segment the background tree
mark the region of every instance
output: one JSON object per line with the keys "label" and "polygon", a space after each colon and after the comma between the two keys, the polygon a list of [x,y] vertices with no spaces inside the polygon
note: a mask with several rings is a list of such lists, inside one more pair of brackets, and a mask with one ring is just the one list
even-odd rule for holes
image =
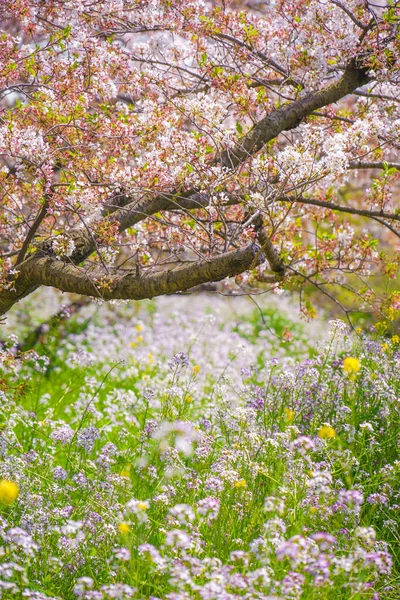
{"label": "background tree", "polygon": [[[0,314],[6,313],[17,301],[42,285],[105,299],[140,299],[189,289],[197,285],[235,276],[238,284],[305,289],[311,282],[333,298],[332,285],[341,286],[357,295],[362,303],[388,312],[400,309],[400,293],[391,292],[378,299],[366,278],[379,272],[395,278],[399,264],[400,214],[396,200],[399,162],[399,3],[326,0],[283,0],[275,2],[249,2],[243,11],[237,3],[170,0],[3,0],[0,10],[0,144],[1,251]],[[312,316],[312,308],[305,303],[302,309]]]}

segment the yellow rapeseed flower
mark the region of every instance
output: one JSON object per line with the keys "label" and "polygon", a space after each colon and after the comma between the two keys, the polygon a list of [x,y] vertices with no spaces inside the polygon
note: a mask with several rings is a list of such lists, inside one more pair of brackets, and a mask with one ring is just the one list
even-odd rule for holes
{"label": "yellow rapeseed flower", "polygon": [[318,436],[322,439],[328,439],[333,438],[336,436],[336,432],[334,428],[329,425],[323,425],[319,430],[318,432]]}
{"label": "yellow rapeseed flower", "polygon": [[400,342],[400,337],[396,334],[392,336],[391,340],[393,344],[399,344]]}
{"label": "yellow rapeseed flower", "polygon": [[343,369],[345,373],[350,374],[355,374],[359,372],[361,367],[361,364],[358,358],[352,357],[346,357],[343,361]]}
{"label": "yellow rapeseed flower", "polygon": [[120,522],[118,526],[119,531],[123,534],[125,534],[129,533],[131,529],[129,525],[125,522]]}
{"label": "yellow rapeseed flower", "polygon": [[193,369],[193,373],[196,374],[198,374],[200,371],[200,366],[198,365],[194,365]]}
{"label": "yellow rapeseed flower", "polygon": [[237,488],[243,488],[247,487],[247,484],[245,480],[243,479],[241,479],[234,482],[234,487]]}
{"label": "yellow rapeseed flower", "polygon": [[291,409],[286,407],[285,409],[284,407],[285,418],[288,423],[292,423],[294,420],[295,416],[295,412]]}
{"label": "yellow rapeseed flower", "polygon": [[15,482],[8,480],[4,479],[0,481],[0,502],[6,505],[11,505],[17,498],[19,494],[19,486]]}

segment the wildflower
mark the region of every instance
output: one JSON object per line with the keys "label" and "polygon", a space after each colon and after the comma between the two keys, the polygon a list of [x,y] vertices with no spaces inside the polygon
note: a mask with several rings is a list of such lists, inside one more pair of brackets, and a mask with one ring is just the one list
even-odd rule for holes
{"label": "wildflower", "polygon": [[73,591],[76,596],[80,597],[84,596],[86,591],[93,588],[94,582],[92,578],[88,577],[81,577],[76,580],[76,584],[73,589]]}
{"label": "wildflower", "polygon": [[140,343],[143,341],[143,337],[142,336],[138,336],[137,338],[137,342]]}
{"label": "wildflower", "polygon": [[343,362],[343,369],[345,373],[350,374],[355,374],[359,372],[361,365],[361,364],[358,358],[350,357],[346,357]]}
{"label": "wildflower", "polygon": [[273,496],[270,496],[265,498],[264,503],[264,511],[266,512],[270,512],[277,513],[281,515],[284,513],[285,506],[284,501],[282,498],[278,498]]}
{"label": "wildflower", "polygon": [[137,326],[136,324],[136,329],[138,332],[142,331],[142,327],[139,323]]}
{"label": "wildflower", "polygon": [[38,544],[35,543],[32,537],[26,530],[19,527],[11,528],[6,532],[6,541],[17,546],[27,555],[33,555],[39,548]]}
{"label": "wildflower", "polygon": [[245,480],[243,479],[241,479],[234,482],[234,487],[237,488],[243,488],[247,487],[247,484]]}
{"label": "wildflower", "polygon": [[371,546],[375,543],[376,537],[376,533],[373,527],[362,527],[360,526],[356,528],[355,533],[356,537],[360,539],[368,545]]}
{"label": "wildflower", "polygon": [[194,365],[193,368],[193,372],[194,374],[198,374],[200,371],[200,366],[198,365]]}
{"label": "wildflower", "polygon": [[371,423],[368,422],[364,422],[360,424],[360,429],[364,430],[368,430],[369,432],[373,432],[373,427]]}
{"label": "wildflower", "polygon": [[66,444],[70,443],[74,436],[74,430],[68,425],[65,424],[53,430],[50,436],[52,440],[60,442],[62,444]]}
{"label": "wildflower", "polygon": [[284,410],[285,418],[288,423],[292,423],[294,420],[295,416],[295,412],[291,409],[286,407]]}
{"label": "wildflower", "polygon": [[334,337],[338,332],[340,334],[345,332],[347,330],[347,326],[342,320],[338,319],[334,320],[327,321],[330,327],[329,333],[330,337]]}
{"label": "wildflower", "polygon": [[169,510],[169,514],[174,518],[178,520],[180,524],[186,524],[193,521],[195,519],[195,515],[193,510],[190,505],[184,504],[177,504]]}
{"label": "wildflower", "polygon": [[18,485],[14,482],[9,480],[4,480],[4,479],[0,481],[0,500],[3,504],[7,505],[11,505],[17,498],[19,494],[19,489]]}
{"label": "wildflower", "polygon": [[197,512],[201,515],[207,518],[208,522],[216,519],[218,515],[220,506],[220,501],[213,497],[207,497],[198,501],[197,506]]}
{"label": "wildflower", "polygon": [[99,431],[93,426],[88,427],[78,432],[77,439],[77,446],[84,448],[88,452],[92,452],[95,441],[100,435]]}
{"label": "wildflower", "polygon": [[382,322],[378,322],[374,324],[376,325],[374,326],[376,331],[379,335],[383,335],[387,330],[387,323],[383,321]]}
{"label": "wildflower", "polygon": [[171,369],[176,369],[176,368],[180,369],[189,365],[189,360],[187,356],[184,352],[180,352],[176,354],[175,354],[172,359],[169,365]]}
{"label": "wildflower", "polygon": [[319,429],[318,434],[318,436],[322,439],[330,439],[336,437],[336,432],[334,428],[329,425],[324,425]]}
{"label": "wildflower", "polygon": [[118,526],[119,531],[123,534],[126,534],[130,532],[131,528],[129,524],[125,522],[121,522]]}
{"label": "wildflower", "polygon": [[129,549],[123,547],[121,548],[114,549],[113,552],[116,558],[122,561],[129,561],[131,557],[131,553],[130,553]]}
{"label": "wildflower", "polygon": [[54,479],[57,480],[65,481],[68,477],[68,472],[64,469],[61,467],[59,466],[54,468],[53,475]]}
{"label": "wildflower", "polygon": [[166,536],[165,545],[180,548],[187,548],[190,546],[192,539],[190,535],[186,531],[177,529],[173,529],[166,532]]}
{"label": "wildflower", "polygon": [[132,499],[126,505],[126,513],[130,513],[135,515],[140,522],[145,522],[148,520],[147,511],[149,507],[149,502]]}
{"label": "wildflower", "polygon": [[396,334],[394,335],[393,335],[391,339],[392,343],[397,345],[398,344],[400,343],[400,337]]}

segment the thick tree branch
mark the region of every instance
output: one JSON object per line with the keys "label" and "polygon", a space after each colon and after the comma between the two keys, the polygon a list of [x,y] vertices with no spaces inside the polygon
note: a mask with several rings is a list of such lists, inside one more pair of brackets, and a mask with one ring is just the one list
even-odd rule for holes
{"label": "thick tree branch", "polygon": [[354,161],[350,161],[348,168],[352,170],[361,169],[383,169],[386,164],[388,168],[395,168],[400,170],[400,163],[388,162],[374,162]]}
{"label": "thick tree branch", "polygon": [[[171,269],[146,275],[137,275],[136,271],[122,271],[109,275],[103,270],[89,272],[72,264],[67,264],[48,256],[35,257],[21,265],[21,271],[16,283],[24,287],[36,284],[55,287],[63,291],[101,298],[105,300],[116,299],[132,299],[139,300],[186,290],[204,283],[217,281],[240,274],[265,260],[265,256],[260,251],[258,246],[252,244],[244,248],[230,252],[202,261],[198,261]],[[0,315],[2,307],[2,294],[0,294]],[[13,294],[19,293],[17,288]]]}
{"label": "thick tree branch", "polygon": [[281,278],[283,278],[285,274],[285,268],[284,264],[274,246],[271,240],[270,236],[268,236],[263,224],[263,220],[261,214],[257,218],[255,225],[255,229],[257,236],[257,241],[259,242],[262,251],[265,255],[271,269],[275,273]]}

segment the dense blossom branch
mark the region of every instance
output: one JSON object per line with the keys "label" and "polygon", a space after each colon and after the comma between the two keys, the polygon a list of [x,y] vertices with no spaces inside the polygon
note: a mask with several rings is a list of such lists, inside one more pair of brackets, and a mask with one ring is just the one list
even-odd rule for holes
{"label": "dense blossom branch", "polygon": [[338,81],[323,89],[291,103],[273,112],[265,117],[256,125],[235,145],[234,149],[225,151],[222,155],[222,163],[226,166],[233,168],[237,166],[263,147],[268,142],[276,137],[283,131],[288,131],[294,128],[309,114],[322,107],[337,101],[369,81],[367,70],[363,68],[357,68],[353,60],[347,67],[343,75]]}
{"label": "dense blossom branch", "polygon": [[[399,41],[393,36],[393,10],[374,19],[364,2],[282,0],[261,10],[238,11],[219,3],[173,2],[59,2],[51,0],[38,6],[33,0],[5,0],[0,22],[2,34],[0,90],[0,198],[2,209],[0,224],[0,313],[41,285],[51,285],[102,298],[137,297],[150,293],[165,293],[219,280],[222,273],[240,275],[240,282],[249,285],[259,281],[288,285],[296,263],[298,273],[323,272],[333,281],[352,269],[365,275],[368,269],[394,272],[392,254],[376,251],[368,236],[388,247],[386,235],[398,237],[396,198],[399,168],[399,114],[396,85],[399,62]],[[246,252],[257,241],[266,260],[255,269],[257,259],[232,261],[237,252]],[[343,213],[368,218],[371,225],[368,234],[339,216]],[[343,198],[353,189],[351,207]]]}

